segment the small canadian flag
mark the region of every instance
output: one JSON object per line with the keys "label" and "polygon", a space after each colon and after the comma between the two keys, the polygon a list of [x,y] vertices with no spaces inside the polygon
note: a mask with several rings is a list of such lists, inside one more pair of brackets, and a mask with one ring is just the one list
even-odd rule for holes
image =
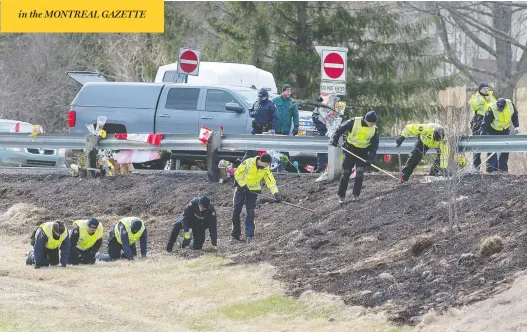
{"label": "small canadian flag", "polygon": [[20,122],[17,122],[17,124],[16,122],[10,131],[11,132],[19,132],[20,130]]}
{"label": "small canadian flag", "polygon": [[206,145],[212,133],[212,130],[209,128],[202,125],[201,125],[199,137],[199,141]]}
{"label": "small canadian flag", "polygon": [[156,146],[160,146],[162,138],[163,138],[163,134],[133,134],[121,133],[117,133],[113,136],[117,139],[127,140],[134,141],[144,142],[155,145]]}

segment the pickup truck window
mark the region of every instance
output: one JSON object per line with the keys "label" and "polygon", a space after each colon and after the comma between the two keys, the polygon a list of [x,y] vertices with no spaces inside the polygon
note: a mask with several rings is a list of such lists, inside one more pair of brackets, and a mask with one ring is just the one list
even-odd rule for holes
{"label": "pickup truck window", "polygon": [[206,103],[205,107],[206,111],[221,112],[230,112],[225,109],[225,103],[238,103],[234,96],[228,92],[221,90],[208,89],[206,97]]}
{"label": "pickup truck window", "polygon": [[172,88],[168,91],[167,98],[165,108],[167,109],[195,111],[197,109],[200,90],[199,88]]}

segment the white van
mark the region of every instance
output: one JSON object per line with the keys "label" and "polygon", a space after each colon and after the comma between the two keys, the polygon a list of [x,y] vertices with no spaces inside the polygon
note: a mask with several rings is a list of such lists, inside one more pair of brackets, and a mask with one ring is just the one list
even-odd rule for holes
{"label": "white van", "polygon": [[[188,76],[187,83],[201,85],[224,85],[254,88],[256,89],[265,88],[272,93],[277,94],[277,87],[272,73],[258,68],[252,65],[232,63],[212,62],[200,62],[199,72],[199,76]],[[175,63],[166,65],[159,67],[154,83],[166,83],[170,82],[185,83],[184,79],[184,75],[177,75],[177,62]]]}

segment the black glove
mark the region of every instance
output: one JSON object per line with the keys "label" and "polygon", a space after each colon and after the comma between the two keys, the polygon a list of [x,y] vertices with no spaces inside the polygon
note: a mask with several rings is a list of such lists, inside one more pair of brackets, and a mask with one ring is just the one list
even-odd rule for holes
{"label": "black glove", "polygon": [[330,145],[336,147],[338,146],[338,139],[334,139],[330,141]]}
{"label": "black glove", "polygon": [[368,158],[365,163],[367,167],[368,166],[371,166],[375,158],[376,154],[375,152],[369,152],[368,154]]}
{"label": "black glove", "polygon": [[278,192],[273,195],[275,200],[278,202],[281,202],[281,198],[279,193]]}
{"label": "black glove", "polygon": [[405,137],[401,135],[402,136],[399,136],[396,140],[396,147],[398,147],[402,144],[405,139]]}
{"label": "black glove", "polygon": [[293,137],[294,136],[298,135],[298,126],[294,126],[292,133]]}

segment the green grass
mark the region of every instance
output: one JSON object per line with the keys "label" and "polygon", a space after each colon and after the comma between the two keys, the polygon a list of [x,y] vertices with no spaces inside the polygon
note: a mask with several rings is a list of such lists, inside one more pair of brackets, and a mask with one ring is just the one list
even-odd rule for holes
{"label": "green grass", "polygon": [[278,314],[282,316],[297,316],[305,314],[308,312],[308,306],[294,299],[282,296],[273,295],[263,299],[239,303],[224,307],[221,309],[221,313],[230,319],[240,321],[250,320],[255,318],[272,314]]}

